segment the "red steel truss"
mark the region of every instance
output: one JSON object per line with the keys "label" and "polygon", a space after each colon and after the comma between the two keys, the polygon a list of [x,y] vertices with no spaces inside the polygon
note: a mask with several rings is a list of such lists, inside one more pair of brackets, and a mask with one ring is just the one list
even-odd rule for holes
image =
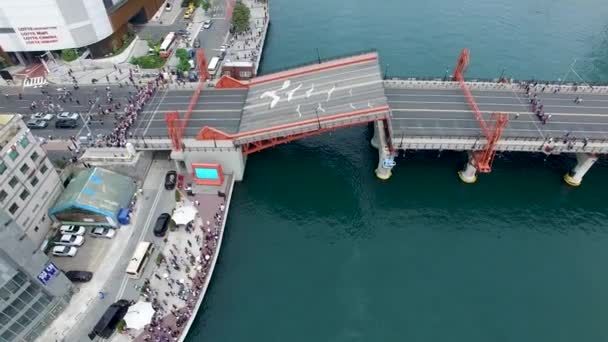
{"label": "red steel truss", "polygon": [[203,87],[209,76],[205,54],[203,49],[197,49],[196,57],[199,75],[199,81],[191,99],[188,107],[183,119],[180,119],[178,112],[170,112],[166,114],[165,118],[171,141],[172,141],[174,150],[181,151],[183,134],[191,116],[192,112],[197,104]]}
{"label": "red steel truss", "polygon": [[474,152],[475,164],[478,171],[482,173],[487,173],[491,172],[491,166],[495,156],[496,144],[502,135],[504,129],[508,123],[508,115],[504,113],[492,113],[491,121],[494,122],[493,129],[490,129],[484,119],[477,105],[473,96],[464,80],[464,75],[469,65],[470,56],[468,48],[463,48],[457,62],[453,77],[453,81],[458,81],[460,86],[464,93],[466,100],[474,115],[487,141],[487,144],[484,150]]}

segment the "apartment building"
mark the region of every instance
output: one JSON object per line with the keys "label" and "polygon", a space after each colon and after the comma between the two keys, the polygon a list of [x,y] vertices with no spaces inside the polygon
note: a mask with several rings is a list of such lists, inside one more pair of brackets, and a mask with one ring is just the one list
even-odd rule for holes
{"label": "apartment building", "polygon": [[[73,293],[73,287],[70,281],[28,237],[14,219],[6,212],[0,211],[0,342],[33,342],[44,329],[48,325],[56,318],[67,305]],[[47,341],[55,341],[50,337]]]}
{"label": "apartment building", "polygon": [[20,115],[0,115],[0,211],[5,213],[12,218],[34,244],[38,247],[45,238],[51,226],[51,220],[48,215],[49,208],[60,193],[63,187],[58,174],[38,142],[26,126]]}

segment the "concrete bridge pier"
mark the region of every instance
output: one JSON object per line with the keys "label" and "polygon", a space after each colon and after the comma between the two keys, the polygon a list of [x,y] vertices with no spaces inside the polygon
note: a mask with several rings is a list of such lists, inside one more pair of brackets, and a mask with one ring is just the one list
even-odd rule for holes
{"label": "concrete bridge pier", "polygon": [[458,174],[460,179],[464,182],[470,184],[475,183],[477,179],[477,174],[476,176],[477,171],[475,163],[475,159],[472,151],[468,151],[468,160],[463,170],[459,171]]}
{"label": "concrete bridge pier", "polygon": [[581,183],[584,176],[597,160],[597,156],[593,154],[581,153],[577,153],[576,156],[577,160],[577,164],[572,170],[565,174],[563,178],[566,183],[572,186],[579,186]]}
{"label": "concrete bridge pier", "polygon": [[375,171],[376,175],[379,179],[386,180],[390,178],[392,174],[392,169],[395,165],[394,159],[394,155],[390,151],[385,134],[384,121],[379,120],[374,122],[374,135],[371,141],[372,146],[378,148],[378,152],[379,158],[378,166]]}

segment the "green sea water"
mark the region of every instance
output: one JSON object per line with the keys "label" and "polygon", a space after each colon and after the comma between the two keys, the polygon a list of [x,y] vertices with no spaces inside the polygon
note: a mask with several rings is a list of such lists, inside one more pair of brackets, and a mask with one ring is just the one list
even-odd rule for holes
{"label": "green sea water", "polygon": [[[188,337],[187,342],[292,341],[464,341],[471,342],[508,341],[608,341],[608,211],[606,207],[608,167],[601,161],[586,175],[581,188],[568,188],[560,178],[574,161],[564,157],[518,154],[498,155],[492,174],[482,175],[474,186],[461,183],[456,174],[467,157],[460,153],[407,153],[399,157],[391,179],[383,183],[374,177],[378,153],[369,145],[370,127],[357,127],[303,140],[254,154],[248,158],[245,180],[238,184],[234,193],[220,257],[205,302]],[[316,59],[316,48],[323,58],[376,47],[390,75],[442,76],[453,65],[461,47],[471,48],[470,77],[498,77],[503,69],[511,77],[553,79],[608,81],[608,2],[600,0],[485,0],[369,1],[307,0],[271,0],[271,26],[264,56],[263,72]]]}

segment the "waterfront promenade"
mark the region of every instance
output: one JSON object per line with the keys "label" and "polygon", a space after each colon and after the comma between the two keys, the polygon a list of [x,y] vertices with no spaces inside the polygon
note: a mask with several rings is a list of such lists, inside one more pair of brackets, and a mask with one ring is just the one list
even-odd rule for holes
{"label": "waterfront promenade", "polygon": [[151,302],[156,312],[151,323],[141,330],[128,329],[122,334],[115,334],[112,341],[119,342],[132,340],[137,342],[146,341],[183,341],[201,305],[210,282],[219,255],[234,182],[233,176],[226,175],[225,181],[220,190],[227,195],[221,197],[207,189],[205,193],[189,196],[181,190],[182,199],[175,208],[192,206],[197,209],[197,215],[191,227],[181,226],[169,232],[165,242],[156,246],[160,249],[157,255],[162,255],[162,261],[155,265],[150,276],[141,288],[140,300]]}

